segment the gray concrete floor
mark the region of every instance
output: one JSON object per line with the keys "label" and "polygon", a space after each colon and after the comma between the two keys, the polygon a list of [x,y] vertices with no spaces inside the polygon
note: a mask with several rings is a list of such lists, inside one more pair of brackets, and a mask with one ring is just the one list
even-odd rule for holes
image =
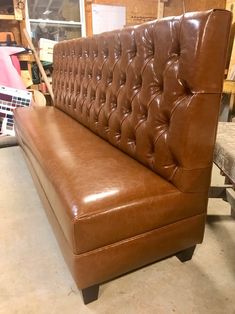
{"label": "gray concrete floor", "polygon": [[[178,313],[182,314],[197,313],[218,313],[235,314],[235,220],[231,218],[229,205],[225,201],[213,199],[209,201],[208,217],[203,245],[198,245],[192,260],[184,264],[180,263],[177,258],[173,257],[146,267],[127,275],[102,285],[100,289],[100,297],[97,301],[85,306],[63,259],[46,217],[23,158],[19,147],[0,148],[0,313],[9,314],[15,313],[20,314],[66,314],[101,313],[107,314]],[[215,168],[213,180],[215,184],[223,181]]]}

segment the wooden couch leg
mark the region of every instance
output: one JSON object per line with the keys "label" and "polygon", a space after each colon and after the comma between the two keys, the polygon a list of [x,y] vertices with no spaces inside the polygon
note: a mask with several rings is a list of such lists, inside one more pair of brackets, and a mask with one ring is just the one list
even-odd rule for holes
{"label": "wooden couch leg", "polygon": [[98,299],[99,287],[99,285],[95,285],[84,289],[82,289],[82,293],[83,299],[84,304],[87,304],[94,301]]}
{"label": "wooden couch leg", "polygon": [[189,260],[191,260],[192,257],[195,249],[196,248],[196,244],[195,246],[191,247],[180,252],[176,254],[176,256],[181,262],[185,262]]}
{"label": "wooden couch leg", "polygon": [[231,206],[231,215],[234,219],[235,217],[235,208],[232,208]]}
{"label": "wooden couch leg", "polygon": [[235,184],[233,188],[227,188],[226,190],[226,194],[227,200],[229,203],[231,207],[231,215],[234,219],[235,217]]}

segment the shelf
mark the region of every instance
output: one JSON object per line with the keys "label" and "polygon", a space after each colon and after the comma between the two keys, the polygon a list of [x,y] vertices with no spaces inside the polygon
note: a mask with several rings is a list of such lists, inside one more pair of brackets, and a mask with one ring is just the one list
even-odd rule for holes
{"label": "shelf", "polygon": [[[20,1],[16,0],[13,0],[12,3],[14,8],[14,12],[11,14],[0,14],[0,20],[11,20],[22,21],[24,17],[24,13],[25,5],[24,0]],[[7,13],[8,12],[2,11],[0,12],[5,13]],[[21,4],[21,8],[20,6]]]}
{"label": "shelf", "polygon": [[0,20],[15,20],[15,15],[6,15],[0,14]]}

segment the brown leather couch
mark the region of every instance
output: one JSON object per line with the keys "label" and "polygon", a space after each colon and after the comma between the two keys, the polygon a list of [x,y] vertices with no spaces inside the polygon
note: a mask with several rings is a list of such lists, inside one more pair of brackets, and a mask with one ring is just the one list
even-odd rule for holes
{"label": "brown leather couch", "polygon": [[168,18],[141,25],[86,38],[66,41],[56,45],[54,51],[53,87],[55,99],[53,107],[20,108],[15,111],[15,121],[18,138],[29,165],[62,251],[77,284],[82,291],[85,304],[98,298],[99,284],[145,265],[176,254],[182,262],[191,258],[196,244],[201,243],[203,238],[212,162],[227,46],[231,20],[230,11],[212,10],[207,12],[189,13],[179,17]]}

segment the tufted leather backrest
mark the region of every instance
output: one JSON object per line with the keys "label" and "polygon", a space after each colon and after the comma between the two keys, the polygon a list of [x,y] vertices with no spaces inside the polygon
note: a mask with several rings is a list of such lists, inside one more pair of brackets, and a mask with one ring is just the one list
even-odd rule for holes
{"label": "tufted leather backrest", "polygon": [[112,144],[139,161],[163,177],[170,181],[182,191],[190,192],[207,191],[209,184],[220,99],[228,38],[231,20],[231,13],[223,10],[211,10],[206,12],[188,13],[180,17],[166,18],[138,26],[105,33],[91,37],[66,41],[57,44],[54,49],[53,89],[55,98],[54,103],[56,107],[62,110]]}

